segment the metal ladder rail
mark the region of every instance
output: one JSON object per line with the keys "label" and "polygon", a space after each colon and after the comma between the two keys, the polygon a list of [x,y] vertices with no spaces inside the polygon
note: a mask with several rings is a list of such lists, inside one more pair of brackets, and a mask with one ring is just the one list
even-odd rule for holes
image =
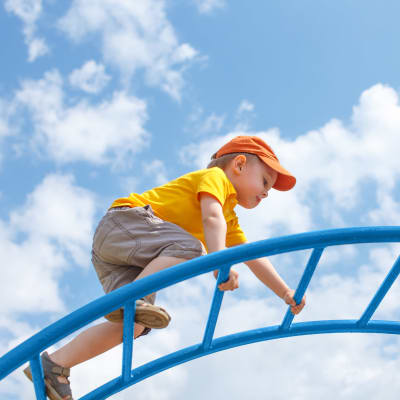
{"label": "metal ladder rail", "polygon": [[[222,340],[231,336],[238,340],[245,332],[226,336],[213,341],[212,338],[223,298],[223,292],[218,289],[218,285],[228,279],[230,266],[226,265],[221,268],[216,285],[205,332],[202,343],[180,350],[136,368],[132,372],[131,382],[124,381],[126,388],[156,373],[146,373],[146,370],[153,369],[158,373],[166,369],[209,354],[232,347],[224,345],[221,349],[211,344],[223,343]],[[362,325],[355,321],[349,320],[345,321],[314,321],[301,324],[295,324],[293,334],[297,336],[301,335],[321,333],[331,333],[337,331],[367,332],[367,329],[363,329],[366,324]],[[303,274],[296,289],[294,298],[297,304],[301,301],[311,280],[325,248],[315,248],[310,257]],[[377,299],[382,300],[389,290],[400,272],[400,255],[370,303],[374,305],[374,311],[378,306]],[[275,338],[290,337],[290,326],[294,317],[288,306],[282,325],[270,328],[270,340]],[[122,390],[122,386],[118,386],[118,380],[114,380],[83,397],[79,400],[99,400],[109,390],[116,392]],[[400,323],[394,325],[396,334],[400,334]],[[367,306],[368,314],[371,313],[371,305]],[[378,322],[375,327],[383,328]],[[236,346],[246,344],[237,342]],[[309,331],[303,328],[308,325]],[[297,330],[301,326],[303,330]],[[372,324],[372,333],[374,328]],[[358,325],[359,329],[355,329]]]}
{"label": "metal ladder rail", "polygon": [[[267,255],[276,254],[310,248],[302,243],[302,239],[314,238],[314,242],[321,244],[325,242],[326,246],[331,246],[343,244],[393,242],[400,241],[400,227],[372,227],[368,228],[349,228],[308,233],[257,242],[245,246],[250,247],[258,253],[260,242],[267,242],[271,244],[277,240],[284,244],[278,251],[271,251],[271,246]],[[350,331],[367,331],[383,333],[398,333],[398,323],[391,321],[368,321],[399,274],[400,266],[400,256],[361,318],[353,323],[358,325],[355,330],[351,321],[327,321],[336,326],[336,331],[343,329]],[[133,324],[135,301],[128,299],[124,304],[126,312],[124,318],[124,343],[122,373],[118,381],[119,389],[132,384],[132,372],[136,377],[135,381],[141,380],[139,370],[146,370],[147,365],[166,358],[173,359],[174,353],[135,369],[131,372],[133,337]],[[190,347],[197,349],[190,359],[224,349],[219,344],[224,343],[230,335],[223,338],[212,340],[216,322],[223,297],[217,287],[220,282],[224,281],[229,273],[230,265],[221,268],[202,344]],[[310,281],[323,250],[323,247],[315,247],[305,271],[296,291],[295,298],[298,302],[302,297]],[[25,360],[30,360],[36,395],[39,400],[45,399],[44,394],[43,374],[39,352],[30,356]],[[318,324],[321,334],[329,331],[321,320],[319,326],[318,322],[294,324],[290,330],[293,335],[319,333],[315,328]],[[237,263],[251,258],[250,253],[253,251],[233,251],[227,250],[224,255],[223,260],[229,260]],[[282,324],[278,327],[270,327],[270,334],[275,330],[289,330],[293,318],[289,308]],[[5,373],[1,370],[2,364],[9,362],[11,351],[0,359],[0,378],[10,370]],[[183,280],[191,278],[191,276],[184,276],[179,279],[175,277],[169,284],[157,285],[161,288],[166,287]],[[75,328],[65,334],[64,337],[83,326],[81,322],[82,316],[75,318]],[[63,320],[74,319],[71,315],[88,308],[95,301],[62,319]],[[81,398],[100,398],[89,396],[105,386],[109,386],[110,382]],[[196,276],[210,271],[212,267],[202,271],[197,270],[192,276]],[[313,329],[306,329],[298,330],[301,326],[314,324]],[[298,245],[287,246],[293,240]],[[186,348],[175,353],[188,352]],[[97,318],[93,317],[85,323],[89,323]],[[280,333],[280,337],[285,337],[290,335]],[[51,326],[39,333],[45,333]],[[237,253],[241,255],[237,258],[233,257]],[[36,334],[31,339],[39,339]],[[237,346],[240,341],[244,344],[243,340],[236,341]],[[247,253],[248,257],[243,257],[243,253]],[[244,333],[248,337],[250,331]],[[209,348],[214,344],[214,349]],[[76,323],[77,318],[80,323]],[[19,367],[14,365],[14,369]]]}

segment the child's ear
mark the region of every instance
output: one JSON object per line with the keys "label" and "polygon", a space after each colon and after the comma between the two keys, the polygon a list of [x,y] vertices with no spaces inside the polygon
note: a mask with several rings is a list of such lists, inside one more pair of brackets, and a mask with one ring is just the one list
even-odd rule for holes
{"label": "child's ear", "polygon": [[245,165],[247,160],[245,155],[239,154],[241,155],[236,156],[235,159],[235,166],[241,171],[242,169]]}

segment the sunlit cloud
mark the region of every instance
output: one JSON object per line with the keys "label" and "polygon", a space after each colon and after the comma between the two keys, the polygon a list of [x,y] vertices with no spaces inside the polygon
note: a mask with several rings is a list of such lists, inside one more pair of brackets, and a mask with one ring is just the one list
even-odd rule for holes
{"label": "sunlit cloud", "polygon": [[137,71],[143,69],[145,73],[145,80],[148,85],[159,87],[175,99],[180,100],[184,83],[183,72],[187,65],[197,57],[197,51],[187,43],[180,44],[172,24],[168,21],[165,11],[165,1],[150,0],[145,2],[124,2],[113,0],[90,1],[82,0],[74,0],[66,15],[58,21],[60,29],[76,42],[80,43],[89,35],[99,34],[101,38],[102,54],[105,63],[119,69],[125,82],[129,82]]}
{"label": "sunlit cloud", "polygon": [[105,67],[101,64],[97,64],[94,60],[90,60],[84,64],[81,68],[73,71],[72,72],[69,77],[69,81],[71,85],[89,93],[98,93],[107,85],[111,78],[105,71]]}
{"label": "sunlit cloud", "polygon": [[31,142],[40,152],[44,150],[53,159],[60,163],[67,163],[81,160],[100,165],[107,164],[118,165],[123,162],[129,162],[129,155],[136,153],[145,147],[150,136],[144,128],[147,117],[146,102],[122,92],[115,92],[110,100],[104,100],[98,104],[92,104],[84,99],[72,105],[66,105],[62,78],[58,71],[54,70],[46,73],[43,79],[37,81],[27,80],[22,83],[22,88],[16,93],[15,102],[20,112],[27,110],[34,127],[34,132]]}
{"label": "sunlit cloud", "polygon": [[7,11],[14,14],[21,19],[24,25],[23,30],[25,41],[28,47],[28,61],[33,62],[39,57],[44,55],[49,52],[49,49],[44,38],[36,37],[36,24],[42,13],[42,0],[6,0],[4,6]]}
{"label": "sunlit cloud", "polygon": [[218,9],[222,9],[226,7],[226,1],[224,0],[194,0],[195,3],[198,10],[201,14],[210,14],[214,12],[214,11]]}

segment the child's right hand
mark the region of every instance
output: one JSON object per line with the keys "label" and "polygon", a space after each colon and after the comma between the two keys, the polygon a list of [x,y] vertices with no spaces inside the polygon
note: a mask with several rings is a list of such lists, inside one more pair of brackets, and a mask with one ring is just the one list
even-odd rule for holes
{"label": "child's right hand", "polygon": [[[224,291],[230,290],[232,291],[238,288],[239,286],[239,273],[232,269],[230,269],[229,276],[228,280],[222,283],[218,286],[219,290]],[[217,269],[214,273],[215,278],[217,278],[218,274],[218,270]]]}
{"label": "child's right hand", "polygon": [[306,297],[304,296],[300,304],[297,305],[294,299],[295,290],[290,289],[284,294],[283,299],[286,303],[287,304],[291,306],[291,312],[296,315],[297,314],[301,312],[305,305],[305,299]]}

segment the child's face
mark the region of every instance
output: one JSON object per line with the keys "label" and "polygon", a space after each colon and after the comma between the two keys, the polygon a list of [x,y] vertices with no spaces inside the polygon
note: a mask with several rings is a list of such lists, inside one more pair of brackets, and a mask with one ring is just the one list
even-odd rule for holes
{"label": "child's face", "polygon": [[231,181],[237,192],[237,196],[238,204],[245,208],[250,209],[255,207],[260,204],[261,200],[267,197],[269,191],[275,183],[278,177],[278,173],[258,159],[249,160],[243,155],[239,155],[231,162],[227,171],[226,172],[228,177]]}

